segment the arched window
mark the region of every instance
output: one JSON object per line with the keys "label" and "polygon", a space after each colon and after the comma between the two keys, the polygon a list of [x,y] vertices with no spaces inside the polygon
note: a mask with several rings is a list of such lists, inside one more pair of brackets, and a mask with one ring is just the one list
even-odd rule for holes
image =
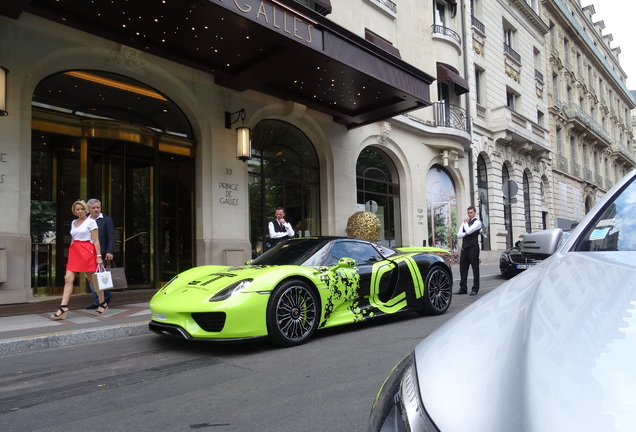
{"label": "arched window", "polygon": [[[512,247],[513,243],[512,221],[511,212],[511,205],[504,202],[504,225],[507,233],[506,238],[506,248]],[[504,164],[502,167],[502,184],[506,184],[506,183],[510,178],[508,167]]]}
{"label": "arched window", "polygon": [[529,178],[527,172],[524,172],[523,179],[523,191],[524,205],[525,225],[526,233],[532,233],[531,212],[530,186]]}
{"label": "arched window", "polygon": [[89,70],[74,70],[54,74],[39,82],[33,93],[32,106],[33,123],[31,152],[32,158],[31,217],[33,288],[36,295],[60,294],[64,276],[65,256],[70,239],[68,233],[72,216],[68,210],[75,199],[98,198],[102,203],[102,212],[113,219],[115,225],[114,258],[117,266],[125,266],[129,288],[154,288],[170,280],[174,275],[192,267],[194,263],[194,164],[195,144],[193,130],[186,116],[175,103],[157,90],[134,79],[105,71]]}
{"label": "arched window", "polygon": [[274,219],[275,208],[281,207],[285,208],[286,218],[293,226],[296,237],[320,235],[319,166],[318,159],[312,144],[305,134],[291,124],[278,120],[263,120],[255,126],[252,133],[252,159],[248,162],[250,213],[250,236],[253,254],[257,255],[266,249],[268,232],[267,226],[269,221]]}
{"label": "arched window", "polygon": [[388,246],[401,245],[400,210],[399,200],[400,196],[399,183],[395,166],[386,153],[373,147],[367,147],[359,155],[356,167],[357,193],[357,203],[359,209],[373,212],[378,216],[381,226],[379,242]]}
{"label": "arched window", "polygon": [[490,226],[489,219],[489,209],[488,186],[488,174],[486,164],[484,157],[480,154],[477,160],[477,172],[478,194],[478,208],[479,212],[478,216],[482,223],[481,238],[482,236],[482,246],[483,250],[490,250],[491,246],[490,247],[489,230]]}
{"label": "arched window", "polygon": [[453,252],[457,252],[457,240],[456,235],[457,229],[457,216],[456,193],[455,186],[448,172],[441,165],[435,165],[428,172],[426,183],[427,216],[429,237],[427,243],[431,246],[436,246],[449,250]]}

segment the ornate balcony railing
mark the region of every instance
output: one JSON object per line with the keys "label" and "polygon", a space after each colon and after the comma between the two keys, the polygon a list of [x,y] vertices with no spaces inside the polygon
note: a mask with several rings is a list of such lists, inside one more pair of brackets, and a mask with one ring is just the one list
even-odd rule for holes
{"label": "ornate balcony railing", "polygon": [[601,187],[605,186],[604,185],[603,177],[601,175],[597,174],[595,174],[595,184]]}
{"label": "ornate balcony railing", "polygon": [[564,111],[569,118],[576,118],[588,128],[604,139],[609,142],[610,140],[610,136],[608,132],[580,107],[577,105],[572,103],[568,103],[563,105]]}
{"label": "ornate balcony railing", "polygon": [[590,168],[585,167],[583,168],[584,180],[585,180],[591,183],[592,183],[593,179],[593,174]]}
{"label": "ornate balcony railing", "polygon": [[568,159],[562,155],[557,155],[557,168],[561,171],[567,173],[569,172],[568,167]]}
{"label": "ornate balcony railing", "polygon": [[479,30],[481,33],[485,34],[485,25],[481,22],[473,15],[471,17],[471,22],[472,26]]}
{"label": "ornate balcony railing", "polygon": [[515,51],[511,46],[505,43],[504,44],[504,52],[513,58],[513,59],[519,63],[521,63],[521,58],[520,54]]}
{"label": "ornate balcony railing", "polygon": [[607,178],[605,180],[606,189],[608,190],[612,188],[613,186],[613,182],[611,181]]}
{"label": "ornate balcony railing", "polygon": [[435,125],[439,127],[445,127],[457,129],[468,133],[468,119],[465,110],[458,106],[441,102],[434,102]]}
{"label": "ornate balcony railing", "polygon": [[611,145],[612,151],[620,154],[627,159],[633,162],[636,162],[636,158],[634,152],[624,145],[620,143],[616,143]]}
{"label": "ornate balcony railing", "polygon": [[459,34],[451,29],[446,27],[442,25],[434,24],[432,27],[434,35],[435,34],[441,34],[445,36],[449,37],[453,39],[460,45],[461,45],[461,38]]}
{"label": "ornate balcony railing", "polygon": [[577,177],[580,177],[580,170],[581,168],[579,164],[573,161],[571,163],[571,174]]}

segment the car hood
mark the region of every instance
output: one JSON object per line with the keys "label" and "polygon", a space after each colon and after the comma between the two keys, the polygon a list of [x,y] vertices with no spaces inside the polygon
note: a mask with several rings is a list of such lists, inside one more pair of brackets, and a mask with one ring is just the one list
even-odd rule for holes
{"label": "car hood", "polygon": [[441,431],[538,431],[575,430],[579,431],[636,430],[636,306],[636,252],[568,252],[555,255],[497,288],[434,332],[414,348],[421,395],[426,410]]}
{"label": "car hood", "polygon": [[[193,268],[180,274],[154,296],[156,297],[165,296],[178,296],[182,298],[188,297],[193,298],[208,298],[222,289],[227,287],[235,283],[248,279],[257,279],[265,274],[273,274],[283,271],[291,271],[288,266],[254,266],[250,265],[240,266],[210,266],[202,266]],[[263,288],[261,283],[256,283],[251,285],[244,292],[256,291]],[[274,284],[268,288],[273,288]]]}

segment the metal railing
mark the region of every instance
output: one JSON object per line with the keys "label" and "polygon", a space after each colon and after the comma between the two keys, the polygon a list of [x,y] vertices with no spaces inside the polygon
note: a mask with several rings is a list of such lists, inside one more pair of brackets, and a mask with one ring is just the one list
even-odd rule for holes
{"label": "metal railing", "polygon": [[557,168],[565,173],[569,173],[568,166],[568,159],[562,155],[557,155]]}
{"label": "metal railing", "polygon": [[434,102],[435,125],[439,127],[445,127],[457,129],[468,133],[468,119],[465,111],[462,107],[442,102]]}
{"label": "metal railing", "polygon": [[599,174],[595,174],[595,184],[601,187],[605,186],[604,185],[603,177]]}
{"label": "metal railing", "polygon": [[481,33],[485,34],[485,25],[481,22],[473,15],[471,17],[471,22],[472,26],[479,30]]}
{"label": "metal railing", "polygon": [[579,164],[574,161],[572,161],[571,164],[571,174],[577,177],[580,177],[580,173],[581,167]]}
{"label": "metal railing", "polygon": [[513,58],[513,59],[519,63],[521,63],[521,58],[520,54],[515,51],[511,46],[505,43],[504,44],[504,52]]}
{"label": "metal railing", "polygon": [[446,27],[442,25],[435,24],[432,26],[432,30],[434,34],[441,34],[445,36],[447,36],[453,39],[460,45],[461,45],[461,38],[459,34],[451,29]]}
{"label": "metal railing", "polygon": [[636,158],[634,152],[624,145],[620,143],[616,143],[611,145],[612,151],[620,154],[629,160],[633,162],[636,162]]}
{"label": "metal railing", "polygon": [[576,118],[588,128],[594,131],[598,135],[609,142],[610,140],[610,134],[579,106],[573,103],[568,103],[563,105],[564,111],[569,118]]}

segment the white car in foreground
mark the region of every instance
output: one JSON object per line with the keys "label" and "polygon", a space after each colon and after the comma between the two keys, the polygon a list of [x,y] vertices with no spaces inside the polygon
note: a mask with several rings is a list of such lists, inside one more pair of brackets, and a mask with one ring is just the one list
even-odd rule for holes
{"label": "white car in foreground", "polygon": [[417,345],[412,353],[393,369],[374,400],[367,431],[461,432],[636,431],[636,169],[618,183],[586,216],[565,243],[559,245],[561,230],[553,229],[526,235],[521,246],[522,252],[537,257],[550,257],[491,292],[449,321]]}

